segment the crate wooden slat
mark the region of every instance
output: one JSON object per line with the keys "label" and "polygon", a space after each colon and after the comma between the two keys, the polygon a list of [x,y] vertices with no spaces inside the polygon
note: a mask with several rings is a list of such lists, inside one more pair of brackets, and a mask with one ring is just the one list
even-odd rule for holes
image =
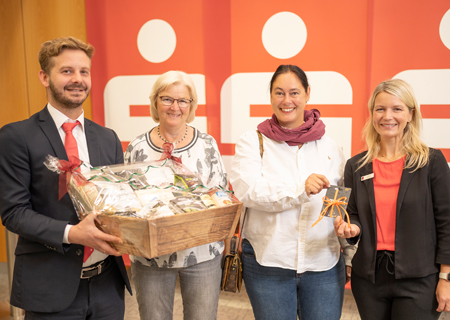
{"label": "crate wooden slat", "polygon": [[242,203],[238,202],[226,206],[205,210],[146,220],[134,218],[100,214],[98,216],[99,224],[100,229],[107,233],[120,237],[124,243],[112,245],[121,253],[125,253],[148,258],[152,258],[200,245],[222,240],[232,237],[239,219],[240,214],[242,207]]}

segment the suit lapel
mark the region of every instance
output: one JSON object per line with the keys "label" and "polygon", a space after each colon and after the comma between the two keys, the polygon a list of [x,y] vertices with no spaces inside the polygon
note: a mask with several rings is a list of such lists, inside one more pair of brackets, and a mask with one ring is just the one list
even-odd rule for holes
{"label": "suit lapel", "polygon": [[49,141],[54,151],[57,158],[60,159],[68,160],[67,154],[56,125],[53,120],[48,111],[47,106],[41,111],[39,113],[39,125],[41,129],[44,133]]}
{"label": "suit lapel", "polygon": [[101,165],[102,161],[101,160],[101,156],[100,151],[97,134],[95,132],[92,126],[92,123],[87,119],[85,119],[85,131],[90,161],[90,163],[93,167]]}
{"label": "suit lapel", "polygon": [[408,172],[413,169],[403,169],[397,199],[397,205],[396,214],[398,218],[404,198],[409,185],[413,177],[417,171],[417,170],[413,172]]}
{"label": "suit lapel", "polygon": [[374,191],[373,178],[362,181],[361,180],[362,177],[373,173],[373,166],[371,161],[370,163],[359,170],[360,174],[358,178],[360,183],[364,186],[362,188],[366,190],[367,198],[369,201],[370,206],[372,215],[372,219],[374,228],[376,228],[376,211],[375,200]]}

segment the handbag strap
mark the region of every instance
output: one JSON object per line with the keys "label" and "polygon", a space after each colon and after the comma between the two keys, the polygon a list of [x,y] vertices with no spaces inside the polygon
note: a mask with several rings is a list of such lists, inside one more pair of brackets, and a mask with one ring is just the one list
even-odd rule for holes
{"label": "handbag strap", "polygon": [[243,211],[244,211],[243,213],[243,217],[242,228],[240,228],[240,220],[238,223],[236,227],[235,234],[238,233],[238,237],[241,238],[241,232],[243,228],[246,216],[246,214],[247,208],[245,207]]}
{"label": "handbag strap", "polygon": [[256,131],[258,135],[259,140],[260,154],[261,160],[263,157],[264,148],[263,145],[263,138],[261,132],[258,130],[256,130]]}

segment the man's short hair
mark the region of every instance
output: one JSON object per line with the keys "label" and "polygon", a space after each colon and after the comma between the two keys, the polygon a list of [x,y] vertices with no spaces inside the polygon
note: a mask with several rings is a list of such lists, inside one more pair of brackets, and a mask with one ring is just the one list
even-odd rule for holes
{"label": "man's short hair", "polygon": [[51,58],[59,55],[63,49],[82,50],[91,59],[94,53],[94,47],[90,44],[88,44],[74,37],[68,36],[70,37],[62,37],[47,41],[43,43],[39,52],[39,62],[42,70],[47,74],[49,74],[51,69],[53,66],[52,60]]}

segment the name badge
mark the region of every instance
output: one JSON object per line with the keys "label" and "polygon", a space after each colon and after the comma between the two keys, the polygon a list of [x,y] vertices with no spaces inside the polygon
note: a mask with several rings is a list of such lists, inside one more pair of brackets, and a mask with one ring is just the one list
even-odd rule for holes
{"label": "name badge", "polygon": [[361,177],[361,181],[364,181],[369,179],[373,179],[374,177],[374,173],[372,173]]}

